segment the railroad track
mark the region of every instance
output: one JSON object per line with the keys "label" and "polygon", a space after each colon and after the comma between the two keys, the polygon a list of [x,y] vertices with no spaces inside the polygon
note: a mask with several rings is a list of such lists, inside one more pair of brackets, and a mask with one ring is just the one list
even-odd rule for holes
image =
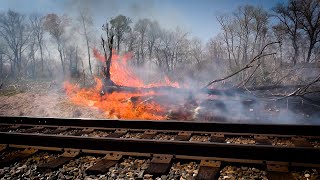
{"label": "railroad track", "polygon": [[[0,163],[0,178],[8,178],[8,171],[22,173],[21,169],[12,170],[14,164],[29,163],[26,167],[34,167],[37,177],[44,176],[48,173],[59,179],[76,177],[75,173],[66,175],[60,172],[70,172],[63,167],[80,170],[81,177],[107,179],[127,178],[131,177],[135,179],[153,179],[157,177],[164,179],[226,179],[236,177],[240,174],[249,178],[268,179],[317,179],[320,165],[320,126],[298,125],[278,125],[244,124],[210,123],[167,121],[142,121],[67,119],[19,117],[1,117],[0,124],[0,148],[1,152]],[[125,170],[122,178],[117,172],[119,168],[127,167],[135,171]],[[39,162],[31,159],[42,160]]]}

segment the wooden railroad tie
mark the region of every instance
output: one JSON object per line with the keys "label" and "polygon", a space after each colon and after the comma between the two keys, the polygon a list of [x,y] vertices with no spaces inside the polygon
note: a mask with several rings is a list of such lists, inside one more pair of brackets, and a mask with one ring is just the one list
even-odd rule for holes
{"label": "wooden railroad tie", "polygon": [[10,164],[24,159],[29,157],[37,152],[39,150],[32,148],[27,148],[21,151],[16,152],[9,155],[0,160],[0,167],[2,167],[10,165]]}
{"label": "wooden railroad tie", "polygon": [[201,160],[200,165],[199,171],[197,177],[196,175],[196,180],[205,180],[218,179],[219,173],[220,173],[221,165],[221,161],[217,161]]}
{"label": "wooden railroad tie", "polygon": [[20,128],[22,126],[19,124],[15,124],[13,125],[9,127],[8,126],[8,130],[16,130]]}
{"label": "wooden railroad tie", "polygon": [[25,130],[24,133],[33,133],[43,129],[45,128],[42,126],[35,126],[35,127]]}
{"label": "wooden railroad tie", "polygon": [[66,127],[65,127],[61,126],[63,127],[58,127],[58,128],[50,132],[43,133],[46,134],[58,134],[68,130],[70,128]]}
{"label": "wooden railroad tie", "polygon": [[80,136],[84,134],[88,134],[93,132],[95,130],[91,128],[85,128],[80,131],[73,134],[75,136]]}
{"label": "wooden railroad tie", "polygon": [[179,132],[178,134],[174,139],[174,140],[179,141],[187,141],[191,138],[192,132]]}
{"label": "wooden railroad tie", "polygon": [[291,173],[289,173],[288,163],[284,162],[279,162],[267,161],[267,175],[268,179],[273,180],[286,180],[293,179],[293,178]]}
{"label": "wooden railroad tie", "polygon": [[60,167],[64,164],[65,164],[74,159],[79,155],[80,151],[78,150],[66,150],[65,152],[55,159],[52,160],[46,163],[42,164],[41,164],[37,167],[42,170],[55,169],[59,168]]}
{"label": "wooden railroad tie", "polygon": [[122,159],[122,155],[118,154],[117,154],[112,153],[108,154],[102,159],[96,162],[96,164],[92,166],[88,169],[86,171],[87,174],[101,174],[105,173],[109,171],[109,168],[113,167],[115,165]]}
{"label": "wooden railroad tie", "polygon": [[150,165],[146,170],[144,173],[145,174],[150,174],[156,176],[160,176],[168,173],[171,167],[172,163],[173,156],[171,155],[159,155],[155,154],[152,159]]}
{"label": "wooden railroad tie", "polygon": [[210,138],[210,142],[214,142],[223,143],[225,142],[225,138],[224,134],[220,133],[212,133]]}
{"label": "wooden railroad tie", "polygon": [[141,139],[152,139],[155,135],[156,137],[157,132],[155,131],[150,130],[146,130],[142,136],[141,135]]}
{"label": "wooden railroad tie", "polygon": [[313,147],[313,145],[309,142],[308,142],[306,138],[298,137],[292,137],[291,140],[295,146],[296,147]]}
{"label": "wooden railroad tie", "polygon": [[114,132],[106,136],[106,137],[111,138],[119,138],[124,135],[128,132],[126,129],[116,129]]}
{"label": "wooden railroad tie", "polygon": [[272,143],[268,137],[266,136],[259,135],[255,135],[254,138],[257,145],[272,145]]}
{"label": "wooden railroad tie", "polygon": [[8,146],[5,144],[0,144],[0,152],[4,151],[4,149],[5,151]]}

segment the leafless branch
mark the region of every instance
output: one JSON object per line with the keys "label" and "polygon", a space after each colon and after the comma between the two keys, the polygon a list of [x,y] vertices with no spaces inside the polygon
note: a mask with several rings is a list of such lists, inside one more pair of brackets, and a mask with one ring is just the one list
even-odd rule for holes
{"label": "leafless branch", "polygon": [[236,87],[239,88],[245,86],[252,77],[261,64],[262,63],[259,63],[251,74],[246,80],[239,83]]}
{"label": "leafless branch", "polygon": [[226,80],[227,79],[234,76],[243,71],[252,67],[253,67],[253,63],[262,58],[263,57],[276,54],[277,53],[271,53],[263,54],[264,50],[270,45],[277,43],[281,43],[278,41],[276,42],[272,42],[265,45],[258,54],[259,55],[257,55],[248,63],[242,68],[235,72],[223,78],[217,79],[212,81],[207,84],[204,88],[206,88],[215,83]]}
{"label": "leafless branch", "polygon": [[315,91],[306,91],[310,88],[309,87],[318,82],[320,82],[320,74],[318,77],[313,80],[313,81],[306,85],[300,88],[297,88],[296,90],[289,94],[277,100],[282,100],[282,99],[294,96],[298,96],[302,97],[307,94],[316,93],[320,92],[319,90]]}

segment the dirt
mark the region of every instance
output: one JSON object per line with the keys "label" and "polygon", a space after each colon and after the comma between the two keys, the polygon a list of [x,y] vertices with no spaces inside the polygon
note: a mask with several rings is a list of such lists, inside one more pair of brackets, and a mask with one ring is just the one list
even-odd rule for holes
{"label": "dirt", "polygon": [[70,101],[60,85],[55,85],[54,87],[48,86],[43,87],[36,90],[29,89],[24,92],[20,90],[15,89],[11,90],[6,89],[1,91],[0,96],[0,116],[24,116],[47,117],[75,118],[98,118],[100,119],[105,118],[104,113],[96,108],[92,107],[82,107],[74,104]]}

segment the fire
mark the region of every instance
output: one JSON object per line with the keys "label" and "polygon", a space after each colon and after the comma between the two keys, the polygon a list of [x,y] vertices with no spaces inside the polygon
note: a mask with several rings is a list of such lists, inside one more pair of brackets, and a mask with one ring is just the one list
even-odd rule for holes
{"label": "fire", "polygon": [[[105,112],[106,117],[110,118],[133,119],[147,119],[160,120],[165,119],[165,112],[163,108],[159,105],[153,102],[142,101],[141,97],[152,96],[156,93],[151,92],[140,94],[142,93],[133,93],[115,92],[101,96],[100,92],[102,85],[101,79],[96,78],[97,85],[93,88],[85,89],[67,82],[63,85],[67,93],[67,94],[74,103],[79,105],[88,106],[93,106],[99,108]],[[135,103],[135,98],[137,100]]]}
{"label": "fire", "polygon": [[[100,94],[103,84],[99,78],[95,78],[96,86],[91,88],[81,88],[77,85],[72,84],[68,82],[65,82],[64,87],[68,96],[69,96],[72,102],[79,105],[96,107],[105,112],[107,118],[136,119],[162,120],[166,119],[166,108],[157,103],[154,99],[157,95],[155,92],[151,91],[140,93],[117,92],[107,93],[103,95]],[[112,81],[118,85],[123,86],[137,87],[146,88],[162,86],[166,86],[179,87],[179,83],[171,82],[168,77],[165,77],[164,82],[148,84],[144,84],[142,80],[137,77],[128,65],[128,61],[131,57],[131,54],[127,54],[120,56],[113,52],[111,67],[110,72]],[[95,48],[93,51],[96,58],[105,63],[105,58]]]}
{"label": "fire", "polygon": [[[143,82],[140,78],[136,76],[134,72],[129,68],[128,63],[132,56],[130,52],[122,56],[120,56],[113,51],[111,69],[110,68],[111,80],[114,82],[118,85],[122,86],[139,87],[147,88],[163,86],[170,86],[174,87],[179,88],[179,83],[175,82],[171,82],[168,77],[164,77],[164,82],[145,84]],[[93,52],[96,58],[102,62],[106,62],[104,56],[99,53],[97,49],[93,49]]]}

